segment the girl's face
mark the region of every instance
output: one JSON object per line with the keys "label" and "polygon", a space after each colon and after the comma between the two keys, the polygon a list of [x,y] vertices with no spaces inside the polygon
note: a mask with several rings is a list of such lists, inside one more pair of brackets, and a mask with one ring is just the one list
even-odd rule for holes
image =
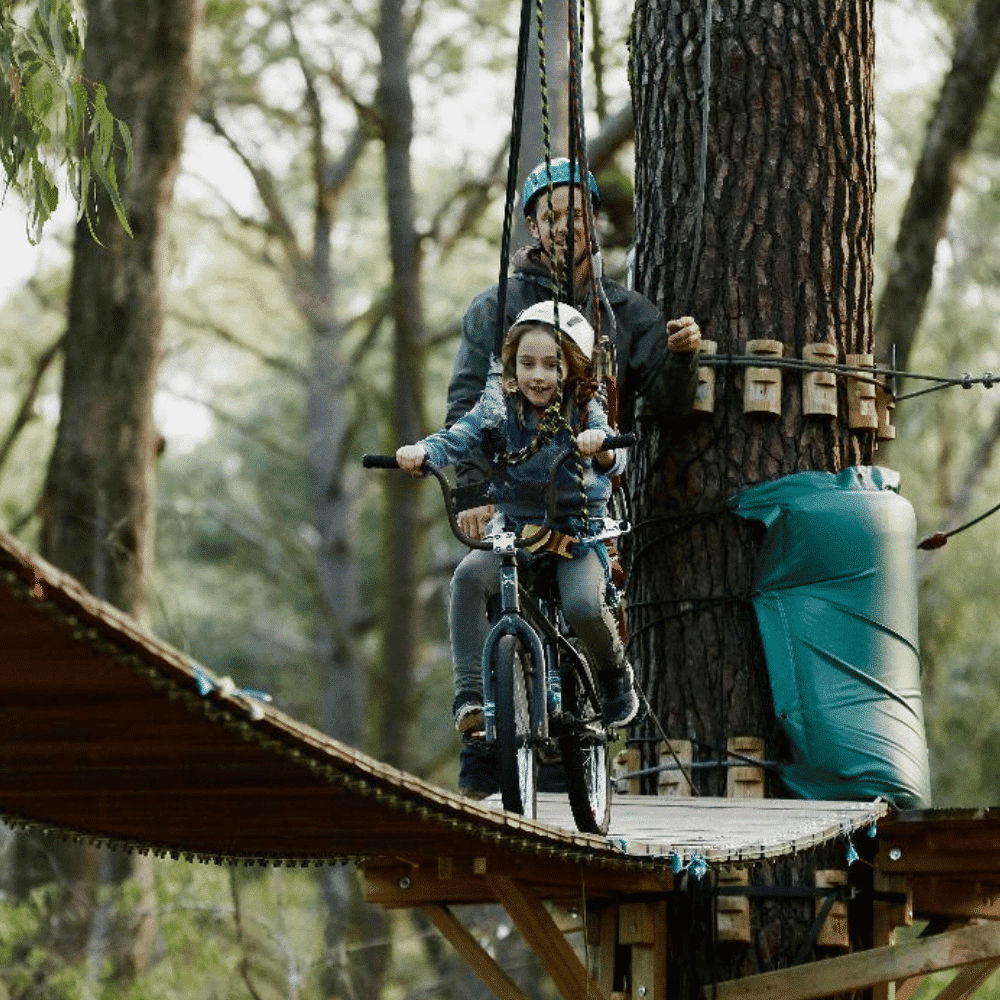
{"label": "girl's face", "polygon": [[555,338],[544,328],[530,329],[521,336],[517,349],[515,374],[518,389],[536,411],[542,411],[554,400],[559,383],[567,377],[567,365],[559,351]]}

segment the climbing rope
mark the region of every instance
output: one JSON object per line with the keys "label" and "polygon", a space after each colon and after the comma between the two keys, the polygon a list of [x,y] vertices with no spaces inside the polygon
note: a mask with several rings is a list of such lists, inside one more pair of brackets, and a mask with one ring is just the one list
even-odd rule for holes
{"label": "climbing rope", "polygon": [[515,75],[515,92],[513,106],[501,248],[501,257],[498,287],[498,305],[494,338],[495,356],[500,357],[506,329],[505,321],[511,236],[513,225],[513,208],[516,197],[523,116],[528,47],[531,19],[531,0],[522,0],[517,59]]}

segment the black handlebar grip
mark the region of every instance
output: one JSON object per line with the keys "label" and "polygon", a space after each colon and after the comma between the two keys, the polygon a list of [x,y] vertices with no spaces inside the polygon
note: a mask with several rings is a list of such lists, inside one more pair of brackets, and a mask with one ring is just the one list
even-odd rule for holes
{"label": "black handlebar grip", "polygon": [[364,468],[373,469],[395,469],[399,468],[396,458],[393,456],[370,454],[366,454],[362,456],[362,464]]}
{"label": "black handlebar grip", "polygon": [[612,450],[618,448],[624,448],[633,446],[636,442],[636,435],[632,433],[616,435],[606,437],[602,447],[605,450]]}

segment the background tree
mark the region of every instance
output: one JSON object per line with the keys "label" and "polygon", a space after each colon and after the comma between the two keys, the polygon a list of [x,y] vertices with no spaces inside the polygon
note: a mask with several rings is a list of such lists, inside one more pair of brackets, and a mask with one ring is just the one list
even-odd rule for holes
{"label": "background tree", "polygon": [[[145,617],[144,589],[153,559],[153,461],[159,442],[151,419],[162,324],[160,263],[167,211],[180,158],[182,139],[194,88],[192,52],[197,13],[196,0],[92,3],[82,72],[87,80],[105,79],[109,98],[132,134],[133,169],[126,172],[119,153],[122,199],[130,232],[119,225],[108,190],[92,181],[84,186],[84,197],[95,199],[76,229],[66,335],[62,342],[63,374],[59,424],[40,503],[42,554],[104,600],[141,619]],[[53,916],[57,951],[89,960],[96,969],[106,958],[108,920],[97,898],[100,885],[110,881],[120,860],[110,853],[85,848],[69,860],[74,883]],[[122,973],[132,974],[148,960],[149,938],[141,926],[136,937],[137,950],[115,957]],[[149,889],[148,866],[142,874]]]}
{"label": "background tree", "polygon": [[[780,340],[788,357],[801,357],[804,345],[820,341],[835,345],[839,355],[871,351],[872,232],[874,179],[872,3],[802,2],[751,11],[742,3],[718,3],[708,24],[682,3],[638,3],[633,24],[632,74],[636,127],[637,283],[668,316],[693,313],[721,353],[744,354],[748,339]],[[665,427],[646,420],[631,468],[634,507],[640,513],[632,549],[632,646],[647,694],[669,737],[692,740],[697,760],[717,759],[729,736],[763,736],[766,760],[780,759],[782,748],[750,595],[754,559],[761,536],[759,527],[743,523],[727,509],[726,499],[745,487],[811,468],[832,471],[872,460],[873,432],[851,433],[841,421],[803,417],[799,387],[786,378],[781,417],[743,415],[741,371],[725,367],[717,373],[715,414]],[[688,915],[676,917],[682,960],[674,968],[682,996],[697,997],[700,988],[716,979],[786,964],[796,922],[808,927],[806,908],[774,907],[747,951],[720,959],[716,969],[695,942],[709,943],[712,935]],[[699,793],[725,795],[725,768],[695,771]],[[791,866],[776,877],[798,882],[805,874]]]}
{"label": "background tree", "polygon": [[[318,504],[340,505],[354,549],[349,558],[363,596],[350,649],[364,678],[381,675],[377,618],[384,570],[380,540],[384,477],[352,474],[359,453],[393,444],[386,425],[393,370],[383,152],[377,131],[378,4],[240,2],[208,5],[201,120],[191,122],[162,263],[167,312],[156,398],[157,423],[167,445],[158,462],[157,541],[147,619],[158,634],[236,683],[266,690],[290,714],[326,729],[321,616],[320,553],[329,544]],[[18,899],[11,892],[13,836],[0,827],[0,981],[13,996],[44,988],[46,1000],[77,998],[81,989],[110,1000],[297,995],[303,1000],[349,995],[356,965],[384,946],[382,935],[336,929],[325,894],[329,872],[265,872],[154,862],[149,910],[158,920],[151,964],[132,985],[63,961],[49,946],[51,904],[64,890],[51,882]],[[409,79],[414,96],[414,137],[410,150],[421,281],[428,421],[440,420],[459,316],[473,294],[496,278],[517,4],[486,1],[411,7]],[[995,518],[952,540],[927,563],[920,609],[936,804],[974,805],[992,801],[997,769],[997,643],[981,622],[991,620],[997,587]],[[61,374],[51,347],[65,334],[66,275],[55,222],[40,244],[44,268],[0,310],[0,517],[37,548],[38,520],[30,520],[57,425]],[[938,269],[911,360],[916,371],[996,370],[998,114],[990,99],[965,161],[942,234]],[[951,33],[969,4],[909,4],[877,0],[879,177],[876,266],[883,277],[923,135],[913,124],[928,118],[951,55]],[[453,788],[455,747],[447,718],[449,654],[442,612],[447,581],[460,552],[443,529],[438,500],[426,485],[406,483],[422,499],[417,605],[421,620],[407,735],[408,768]],[[963,491],[964,470],[993,417],[993,397],[977,391],[940,393],[899,405],[892,458],[925,531],[932,530]],[[622,60],[631,4],[605,0],[587,19],[590,162],[600,168],[606,265],[618,271],[631,224],[630,108]],[[477,997],[427,931],[394,914],[386,982],[400,996]],[[311,291],[322,175],[333,179],[363,118],[371,135],[344,184],[327,189],[331,313]],[[545,995],[547,981],[528,967],[500,913],[476,913],[476,935],[520,977],[527,996]],[[144,889],[129,879],[121,891],[100,893],[109,931],[128,928],[129,900]],[[313,353],[314,318],[333,315],[323,352],[342,394],[340,412]],[[995,461],[987,461],[968,502],[972,513],[991,505],[1000,486]],[[359,739],[377,746],[381,684],[375,683]],[[330,465],[310,471],[308,447],[316,428],[342,418],[316,456]],[[599,111],[592,28],[602,28],[604,111]],[[686,103],[681,136],[697,152],[701,107],[688,119]],[[684,86],[701,86],[697,25]],[[613,179],[621,181],[623,212],[610,211]],[[321,102],[319,116],[308,105],[307,77]],[[332,480],[349,496],[319,496]],[[714,50],[712,102],[722,64]],[[676,267],[697,259],[684,246]],[[15,869],[34,885],[30,863]]]}

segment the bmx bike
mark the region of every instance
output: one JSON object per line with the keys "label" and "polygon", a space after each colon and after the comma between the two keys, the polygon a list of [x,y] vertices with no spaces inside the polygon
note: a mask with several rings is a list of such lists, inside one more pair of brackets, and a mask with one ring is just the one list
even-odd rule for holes
{"label": "bmx bike", "polygon": [[[615,730],[604,722],[594,668],[562,618],[553,562],[558,555],[537,560],[529,569],[521,564],[517,552],[539,545],[553,529],[557,493],[555,483],[560,466],[576,452],[569,446],[554,460],[546,490],[546,517],[538,529],[520,537],[504,525],[502,515],[494,518],[481,541],[462,532],[444,471],[425,460],[423,470],[438,479],[452,532],[466,547],[494,551],[499,557],[499,608],[482,650],[482,675],[485,740],[496,745],[501,797],[504,809],[533,819],[537,814],[538,764],[562,761],[570,807],[579,831],[605,835],[610,819],[611,789],[609,746],[616,738]],[[602,543],[627,533],[631,527],[625,518],[589,518],[589,533],[576,539],[583,543]],[[367,468],[399,468],[393,456],[365,455],[361,463]],[[606,450],[633,445],[634,435],[608,437],[603,446]],[[530,587],[521,580],[524,573],[531,577]]]}

